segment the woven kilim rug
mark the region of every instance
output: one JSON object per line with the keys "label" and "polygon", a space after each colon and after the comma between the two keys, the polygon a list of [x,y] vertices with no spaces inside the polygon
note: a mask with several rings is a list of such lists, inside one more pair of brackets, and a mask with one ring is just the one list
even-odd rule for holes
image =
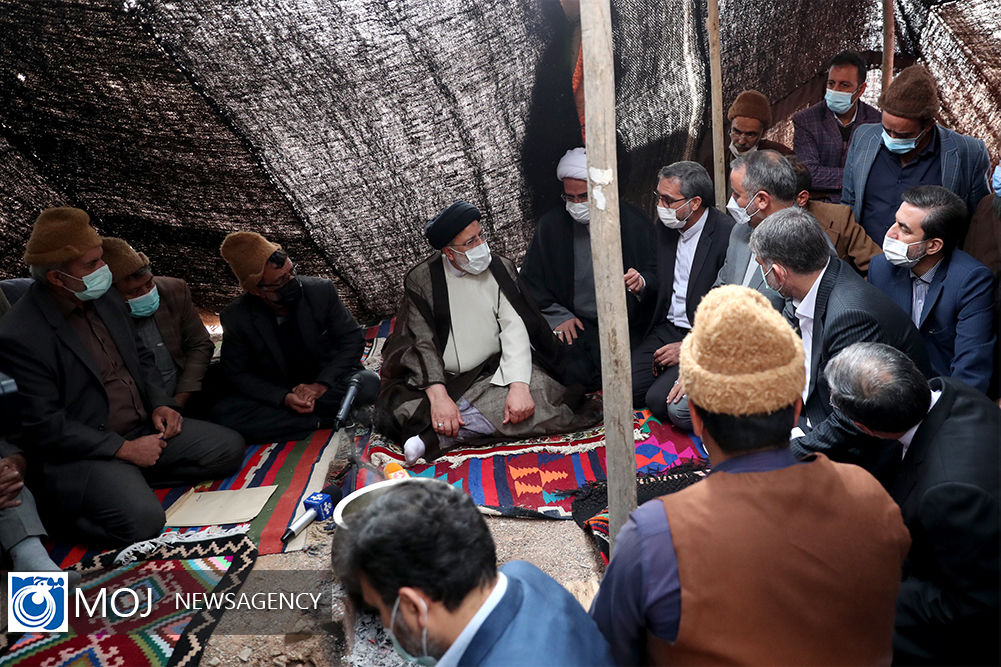
{"label": "woven kilim rug", "polygon": [[[603,426],[575,433],[499,444],[491,447],[455,449],[431,464],[413,466],[408,470],[412,475],[440,479],[467,492],[482,509],[501,515],[570,519],[573,497],[569,492],[592,482],[604,480],[606,472]],[[637,412],[634,424],[637,470],[641,474],[649,474],[666,470],[680,460],[699,459],[705,457],[699,441],[675,428],[662,424],[645,412]],[[362,452],[362,459],[381,469],[391,462],[401,463],[404,459],[399,447],[377,434],[364,434],[356,445]],[[381,480],[379,476],[364,468],[348,478],[344,488],[344,493]]]}
{"label": "woven kilim rug", "polygon": [[[247,535],[256,542],[261,554],[272,554],[301,549],[301,544],[282,545],[280,537],[296,516],[306,495],[322,489],[335,448],[329,446],[334,434],[329,430],[315,431],[301,440],[247,446],[243,464],[238,472],[229,478],[204,483],[193,487],[198,491],[237,489],[273,485],[278,487],[261,512],[247,527]],[[99,553],[77,545],[53,544],[48,547],[53,560],[64,569]],[[155,490],[165,511],[192,487],[177,487]],[[165,532],[191,533],[235,528],[235,525],[194,527],[179,529],[168,527]]]}
{"label": "woven kilim rug", "polygon": [[[146,665],[196,665],[208,639],[223,613],[220,609],[187,609],[174,603],[175,595],[236,593],[253,567],[258,552],[254,544],[245,534],[225,537],[163,545],[137,562],[115,566],[116,551],[102,553],[75,567],[83,576],[80,586],[90,607],[98,610],[101,591],[107,597],[111,592],[129,587],[139,595],[142,610],[150,609],[151,613],[144,619],[138,614],[123,618],[110,610],[107,616],[82,614],[81,618],[73,618],[66,633],[36,633],[3,636],[0,646],[2,666],[95,667]],[[133,609],[134,602],[124,604],[125,609]]]}

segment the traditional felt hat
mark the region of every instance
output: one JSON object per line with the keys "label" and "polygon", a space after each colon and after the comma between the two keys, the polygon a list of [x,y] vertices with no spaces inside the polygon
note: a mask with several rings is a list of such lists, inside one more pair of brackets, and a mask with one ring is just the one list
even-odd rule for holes
{"label": "traditional felt hat", "polygon": [[228,264],[244,290],[249,291],[256,288],[261,279],[267,261],[275,251],[280,250],[281,246],[269,241],[261,235],[255,232],[240,231],[227,235],[220,246],[220,254]]}
{"label": "traditional felt hat", "polygon": [[148,257],[144,253],[135,251],[124,239],[113,237],[102,237],[103,255],[102,259],[112,272],[112,278],[115,283],[122,279],[130,276],[150,264]]}
{"label": "traditional felt hat", "polygon": [[473,205],[463,200],[459,200],[452,204],[427,223],[425,230],[425,236],[430,245],[439,250],[443,248],[470,223],[481,218],[481,212]]}
{"label": "traditional felt hat", "polygon": [[928,70],[923,65],[912,65],[899,73],[880,96],[878,102],[880,109],[892,115],[904,118],[921,120],[933,118],[938,112],[940,107],[937,84]]}
{"label": "traditional felt hat", "polygon": [[740,416],[770,413],[793,404],[805,387],[804,347],[790,326],[761,293],[743,286],[728,285],[713,289],[702,299],[697,309],[693,328],[683,341],[680,352],[680,378],[691,401],[699,407],[709,412]]}
{"label": "traditional felt hat", "polygon": [[754,118],[762,122],[764,131],[771,127],[772,119],[771,105],[767,97],[761,92],[754,90],[743,90],[736,98],[728,111],[728,119],[732,120],[737,116]]}
{"label": "traditional felt hat", "polygon": [[30,266],[39,265],[53,265],[76,260],[92,249],[101,245],[101,237],[91,225],[89,215],[81,209],[70,207],[57,207],[44,210],[35,220],[23,257],[24,262]]}

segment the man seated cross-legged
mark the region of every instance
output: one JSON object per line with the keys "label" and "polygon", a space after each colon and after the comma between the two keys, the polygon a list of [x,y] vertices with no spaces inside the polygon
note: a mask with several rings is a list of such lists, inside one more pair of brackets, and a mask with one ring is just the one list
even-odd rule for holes
{"label": "man seated cross-legged", "polygon": [[376,407],[376,423],[381,431],[403,443],[408,464],[423,456],[431,460],[458,442],[486,442],[574,430],[596,423],[601,415],[589,406],[576,414],[570,404],[581,396],[572,396],[537,361],[554,368],[563,350],[537,308],[517,286],[515,269],[508,259],[492,255],[482,233],[479,210],[467,202],[457,201],[427,224],[424,235],[436,252],[410,271],[404,281],[404,295],[395,327],[384,348],[383,384]]}
{"label": "man seated cross-legged", "polygon": [[164,392],[151,354],[136,336],[121,296],[107,293],[113,277],[103,259],[102,241],[84,210],[65,207],[44,210],[35,222],[24,257],[36,282],[0,322],[0,369],[15,378],[19,391],[23,449],[28,463],[28,475],[47,526],[96,546],[119,546],[156,536],[164,526],[164,512],[150,485],[171,486],[224,477],[235,472],[243,459],[244,441],[237,432],[195,419],[182,419],[171,397]]}

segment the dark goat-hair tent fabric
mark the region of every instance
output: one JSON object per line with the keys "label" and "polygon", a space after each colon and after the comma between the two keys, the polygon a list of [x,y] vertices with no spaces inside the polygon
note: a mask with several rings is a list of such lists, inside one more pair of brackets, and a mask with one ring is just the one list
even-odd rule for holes
{"label": "dark goat-hair tent fabric", "polygon": [[[284,3],[144,0],[0,0],[0,194],[0,278],[27,274],[20,258],[32,219],[46,206],[66,203],[86,209],[104,234],[123,236],[151,256],[156,272],[188,279],[200,305],[218,310],[238,289],[216,249],[226,232],[257,229],[288,249],[301,273],[329,276],[360,321],[388,316],[396,307],[405,270],[429,251],[422,237],[423,222],[454,199],[466,198],[481,208],[492,248],[520,261],[539,214],[559,203],[555,164],[565,150],[582,143],[571,83],[580,31],[555,0],[404,2],[290,0]],[[624,197],[650,211],[656,169],[708,147],[709,77],[704,4],[679,0],[632,0],[612,1],[620,178]],[[736,0],[722,6],[724,103],[749,86],[769,94],[781,119],[820,97],[826,61],[848,47],[880,60],[881,12],[879,0],[821,4],[806,0],[765,3]],[[943,123],[986,140],[993,155],[1001,144],[1001,49],[995,28],[1001,21],[1001,3],[985,0],[941,4],[897,0],[898,62],[924,62],[942,85]]]}

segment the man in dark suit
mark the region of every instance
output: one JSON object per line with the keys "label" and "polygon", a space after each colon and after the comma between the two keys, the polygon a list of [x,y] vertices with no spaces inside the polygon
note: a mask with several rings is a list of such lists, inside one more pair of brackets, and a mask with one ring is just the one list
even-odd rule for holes
{"label": "man in dark suit", "polygon": [[900,508],[912,539],[897,603],[894,642],[894,664],[998,664],[999,660],[999,469],[998,434],[1001,430],[1001,411],[983,394],[952,378],[934,378],[929,382],[906,355],[886,345],[869,343],[852,345],[832,359],[825,372],[835,407],[852,423],[870,435],[896,442],[899,466],[888,489]]}
{"label": "man in dark suit", "polygon": [[[566,345],[566,366],[560,381],[567,385],[580,385],[589,390],[601,388],[601,362],[591,249],[586,158],[584,148],[576,148],[567,152],[557,165],[556,176],[562,183],[564,205],[550,210],[539,219],[534,236],[527,250],[518,279],[520,289],[534,301],[557,337]],[[635,208],[621,201],[620,225],[623,266],[635,268],[653,283],[655,269],[649,220]],[[634,295],[626,294],[631,341],[639,340],[646,328],[649,313]]]}
{"label": "man in dark suit", "polygon": [[213,420],[242,432],[253,443],[300,436],[314,429],[331,427],[352,375],[360,369],[364,340],[362,329],[340,300],[332,281],[296,275],[291,260],[282,248],[254,232],[236,232],[227,236],[219,249],[246,292],[223,310],[220,316],[223,332],[221,355],[222,369],[231,391],[212,408]]}
{"label": "man in dark suit", "polygon": [[0,367],[18,382],[24,450],[43,518],[54,533],[66,531],[94,546],[123,545],[157,536],[164,525],[164,512],[149,484],[169,486],[223,477],[237,471],[243,457],[244,441],[235,431],[194,419],[182,420],[169,396],[164,393],[150,353],[141,344],[133,331],[120,296],[106,293],[112,282],[110,271],[103,261],[101,240],[84,211],[65,207],[44,210],[35,222],[24,257],[36,282],[0,322]]}
{"label": "man in dark suit", "polygon": [[811,199],[839,204],[841,198],[842,180],[846,155],[853,134],[860,125],[879,123],[881,118],[879,111],[860,100],[866,88],[867,65],[857,53],[845,51],[835,56],[828,67],[825,99],[793,115],[794,136],[793,147],[796,154],[808,169],[812,180]]}
{"label": "man in dark suit", "polygon": [[128,304],[132,320],[144,344],[153,354],[165,390],[181,408],[186,408],[193,394],[201,391],[204,378],[214,351],[214,346],[193,304],[191,293],[185,281],[177,278],[153,275],[148,257],[143,253],[137,252],[123,239],[106,237],[101,240],[104,251],[103,259],[111,271],[115,289]]}
{"label": "man in dark suit", "polygon": [[966,219],[966,206],[958,196],[940,186],[925,185],[907,191],[884,240],[885,253],[873,259],[869,280],[909,314],[921,334],[935,375],[953,377],[983,392],[987,391],[991,379],[996,338],[992,300],[995,279],[988,268],[957,247]]}
{"label": "man in dark suit", "polygon": [[832,412],[829,389],[822,373],[829,360],[843,348],[856,342],[871,341],[890,344],[912,357],[923,371],[930,372],[926,352],[917,331],[904,312],[877,289],[863,280],[849,265],[831,254],[826,235],[809,213],[794,207],[773,214],[754,230],[749,244],[770,287],[788,300],[783,315],[800,334],[804,344],[807,380],[803,392],[804,407],[798,424],[805,435],[793,440],[793,451],[801,457],[819,451],[838,461],[860,464],[880,478],[886,462],[873,447],[858,452],[852,449],[859,434],[858,430]]}
{"label": "man in dark suit", "polygon": [[632,355],[633,393],[634,407],[648,407],[657,418],[662,420],[670,418],[666,397],[678,378],[678,357],[681,341],[691,328],[699,302],[711,288],[724,261],[733,221],[712,207],[714,185],[704,167],[694,162],[678,162],[661,169],[658,175],[657,193],[659,222],[656,226],[657,254],[657,285],[649,285],[635,268],[630,267],[626,274],[627,286],[632,279],[638,282],[636,293],[643,301],[651,300],[654,305],[653,319],[643,339],[635,348]]}

